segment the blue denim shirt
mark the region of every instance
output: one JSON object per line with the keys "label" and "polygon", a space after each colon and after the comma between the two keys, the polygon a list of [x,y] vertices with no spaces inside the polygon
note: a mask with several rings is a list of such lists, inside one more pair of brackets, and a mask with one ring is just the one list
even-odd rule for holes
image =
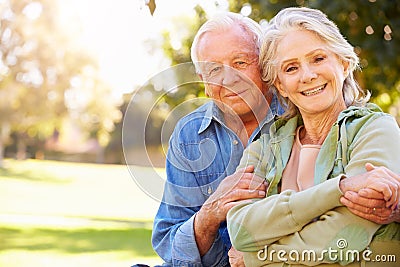
{"label": "blue denim shirt", "polygon": [[[155,218],[152,236],[152,244],[154,249],[158,254],[168,265],[179,266],[229,266],[229,261],[227,253],[231,247],[230,241],[225,222],[220,225],[219,232],[212,246],[204,256],[200,256],[195,239],[193,224],[194,216],[203,204],[219,185],[222,179],[235,172],[243,153],[244,147],[237,135],[225,125],[222,114],[214,102],[210,101],[184,117],[178,122],[170,139],[166,165],[167,180],[165,184],[163,199]],[[262,134],[267,132],[276,115],[283,113],[276,96],[274,96],[268,113],[258,128],[254,131],[249,139],[249,143],[255,140]]]}

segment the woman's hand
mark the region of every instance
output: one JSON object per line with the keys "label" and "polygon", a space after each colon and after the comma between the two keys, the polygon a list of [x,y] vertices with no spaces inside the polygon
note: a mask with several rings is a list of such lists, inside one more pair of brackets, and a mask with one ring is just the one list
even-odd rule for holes
{"label": "woman's hand", "polygon": [[380,224],[387,224],[393,222],[400,222],[400,212],[399,208],[394,210],[386,207],[386,202],[382,194],[372,189],[366,188],[368,189],[361,189],[358,193],[351,191],[346,192],[344,196],[340,200],[343,205],[347,206],[352,213],[370,221]]}
{"label": "woman's hand", "polygon": [[399,202],[400,196],[400,177],[385,167],[376,167],[368,163],[366,167],[367,172],[364,174],[348,178],[341,180],[340,186],[344,195],[340,200],[343,205],[347,206],[352,213],[370,221],[380,224],[387,224],[393,222],[400,222],[400,216]]}
{"label": "woman's hand", "polygon": [[[359,175],[357,175],[340,180],[340,188],[345,196],[348,191],[352,191],[357,193],[361,192],[361,197],[364,193],[364,196],[367,195],[372,191],[365,191],[365,189],[370,189],[382,194],[383,198],[385,202],[385,207],[394,210],[397,206],[399,202],[400,194],[400,176],[385,167],[376,167],[367,162],[366,167],[367,172]],[[381,208],[378,204],[383,204],[380,201],[374,209]]]}

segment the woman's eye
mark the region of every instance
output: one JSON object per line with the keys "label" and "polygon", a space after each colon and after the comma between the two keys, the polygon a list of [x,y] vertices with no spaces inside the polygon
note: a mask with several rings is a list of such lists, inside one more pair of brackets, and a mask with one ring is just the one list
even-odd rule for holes
{"label": "woman's eye", "polygon": [[288,72],[292,72],[298,69],[296,68],[298,67],[290,66],[292,67],[287,67],[285,71],[288,73]]}

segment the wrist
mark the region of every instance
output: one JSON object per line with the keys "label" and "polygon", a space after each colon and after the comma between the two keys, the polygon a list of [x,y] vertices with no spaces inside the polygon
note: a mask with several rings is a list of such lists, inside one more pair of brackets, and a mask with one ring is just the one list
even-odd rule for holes
{"label": "wrist", "polygon": [[339,184],[339,188],[341,192],[343,195],[348,191],[348,187],[347,184],[348,180],[344,178],[347,178],[347,176],[343,174],[340,179]]}
{"label": "wrist", "polygon": [[194,227],[195,231],[202,234],[207,233],[214,232],[218,231],[221,221],[220,223],[212,214],[205,206],[202,206],[199,211],[195,214],[194,223]]}
{"label": "wrist", "polygon": [[193,226],[195,238],[198,249],[201,257],[204,256],[211,247],[214,241],[218,234],[219,224],[217,224],[209,218],[213,216],[207,216],[207,212],[201,209],[195,214]]}

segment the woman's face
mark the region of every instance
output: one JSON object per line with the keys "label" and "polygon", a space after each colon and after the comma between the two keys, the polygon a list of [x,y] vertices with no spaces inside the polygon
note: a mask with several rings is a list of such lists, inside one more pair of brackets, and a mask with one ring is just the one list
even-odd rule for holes
{"label": "woman's face", "polygon": [[335,115],[346,108],[342,92],[343,84],[347,74],[348,64],[343,62],[333,53],[329,51],[327,45],[321,38],[311,31],[305,30],[294,30],[288,32],[279,43],[277,51],[278,77],[275,85],[281,95],[288,98],[291,102],[297,106],[303,118],[308,115],[314,115],[324,113]]}

